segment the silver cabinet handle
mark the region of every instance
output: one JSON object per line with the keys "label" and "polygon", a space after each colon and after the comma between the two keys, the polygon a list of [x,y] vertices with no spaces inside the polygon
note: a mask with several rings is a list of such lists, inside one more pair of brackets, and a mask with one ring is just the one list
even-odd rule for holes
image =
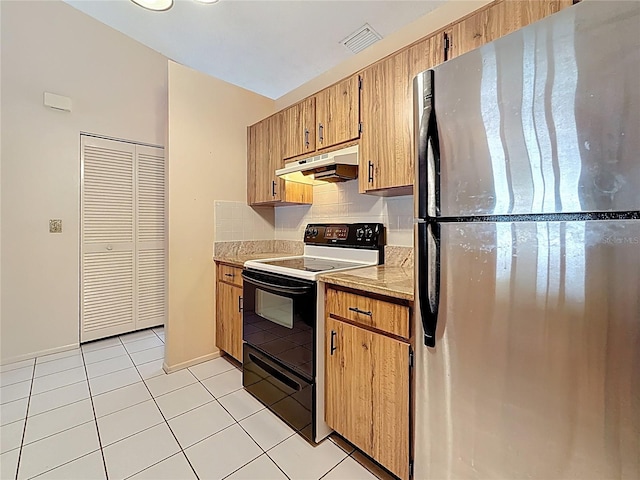
{"label": "silver cabinet handle", "polygon": [[236,276],[233,274],[227,273],[223,274],[228,277],[232,277]]}
{"label": "silver cabinet handle", "polygon": [[239,296],[238,299],[238,312],[242,312],[243,310],[243,297]]}
{"label": "silver cabinet handle", "polygon": [[305,147],[309,147],[310,142],[309,141],[309,132],[308,128],[305,128],[304,131],[304,141]]}
{"label": "silver cabinet handle", "polygon": [[348,309],[356,313],[365,315],[370,316],[372,316],[372,312],[370,311],[365,311],[361,310],[356,307],[349,307]]}
{"label": "silver cabinet handle", "polygon": [[323,143],[323,139],[324,139],[323,135],[323,131],[324,127],[322,123],[319,123],[318,131],[319,135],[319,142],[322,143]]}
{"label": "silver cabinet handle", "polygon": [[369,161],[368,164],[368,183],[372,183],[374,179],[374,165],[372,161]]}
{"label": "silver cabinet handle", "polygon": [[335,350],[338,348],[335,346],[335,342],[336,332],[332,330],[331,332],[330,355],[333,355]]}

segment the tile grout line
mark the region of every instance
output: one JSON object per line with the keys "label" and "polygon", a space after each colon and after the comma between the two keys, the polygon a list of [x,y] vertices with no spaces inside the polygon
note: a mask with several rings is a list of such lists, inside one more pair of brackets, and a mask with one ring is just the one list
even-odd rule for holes
{"label": "tile grout line", "polygon": [[[294,433],[277,443],[273,445],[267,450],[262,449],[259,444],[259,446],[263,451],[264,453],[276,466],[285,476],[288,480],[290,478],[277,462],[269,454],[269,452],[289,439],[295,435],[298,435],[301,429],[294,429],[284,421],[282,421],[294,431]],[[336,443],[330,438],[326,437],[327,439],[346,454],[345,458],[344,458],[324,474],[319,480],[323,478],[327,475],[334,469],[343,462],[355,452],[355,448],[350,454],[345,451]],[[258,411],[242,419],[243,420],[248,418],[261,412],[266,409],[269,410],[269,409],[266,405],[265,408]],[[241,428],[253,439],[250,434],[250,433],[246,431],[240,423],[240,421],[237,421]],[[245,466],[247,465],[245,464],[237,470],[231,473],[231,475]],[[242,367],[235,367],[242,372]],[[229,395],[230,393],[223,396]],[[365,468],[367,467],[362,466]],[[233,393],[235,392],[230,392]],[[229,413],[231,416],[230,412]]]}
{"label": "tile grout line", "polygon": [[[60,433],[68,431],[74,428],[82,426],[92,422],[96,423],[96,429],[99,442],[99,449],[102,455],[102,444],[97,423],[97,418],[93,404],[93,398],[91,395],[88,379],[84,379],[86,380],[89,393],[89,397],[78,400],[46,411],[36,415],[34,417],[41,414],[50,412],[86,400],[90,400],[92,405],[93,419],[74,426],[57,431],[28,444],[27,445],[33,444],[51,437]],[[78,460],[94,453],[99,450],[94,450],[83,455],[65,462],[54,467],[39,473],[35,478],[39,477],[58,468],[62,467]],[[71,385],[76,385],[83,382],[77,382]],[[104,464],[104,456],[103,458],[103,466]],[[50,390],[55,391],[56,389]],[[62,388],[64,387],[57,387]]]}
{"label": "tile grout line", "polygon": [[[275,464],[277,468],[281,471],[286,478],[289,478],[287,474],[283,471],[279,464],[269,455],[269,451],[273,450],[276,447],[292,437],[294,435],[298,432],[293,428],[291,434],[279,442],[271,446],[266,450],[259,445],[251,435],[240,423],[240,422],[245,420],[264,411],[266,409],[261,407],[261,409],[245,417],[240,420],[236,420],[234,416],[220,403],[219,399],[237,392],[243,388],[241,387],[236,390],[229,392],[224,395],[217,397],[212,394],[212,400],[211,400],[179,414],[171,418],[176,418],[182,415],[186,414],[191,411],[213,402],[215,400],[222,408],[230,416],[233,421],[229,426],[210,435],[186,448],[189,448],[194,445],[203,441],[231,427],[234,423],[239,425],[242,430],[251,438],[253,442],[257,444],[259,449],[263,452],[270,461]],[[150,392],[149,388],[146,383],[146,379],[142,378],[142,377],[138,369],[143,364],[139,365],[133,364],[139,376],[144,383],[146,388],[161,414],[164,422],[166,423],[177,442],[180,449],[180,451],[173,454],[147,467],[139,472],[134,473],[133,475],[136,475],[141,472],[150,468],[155,465],[172,457],[182,452],[197,478],[197,474],[185,452],[172,429],[168,424],[168,420],[165,415],[159,407],[156,401],[156,397]],[[209,376],[202,380],[192,373],[190,369],[187,369],[189,372],[195,379],[194,383],[192,385],[200,384],[211,394],[210,390],[202,382],[214,377],[231,371],[235,368],[237,370],[241,370],[233,364],[229,363],[231,368],[224,372],[220,372],[214,375]],[[89,396],[91,398],[93,413],[93,419],[96,424],[97,431],[101,452],[103,459],[103,464],[106,473],[106,461],[104,455],[102,443],[97,425],[97,416],[94,405],[93,400],[94,395],[90,391]],[[353,450],[350,454],[345,451],[346,457],[344,458],[323,475],[324,478],[328,474],[339,465],[344,462],[348,456],[353,456]],[[239,470],[240,470],[261,456],[263,455],[261,454],[256,457],[252,459],[248,462],[242,465],[228,475],[232,475]],[[70,463],[93,453],[96,453],[94,451],[65,463],[54,467],[54,469],[62,466],[68,463]],[[25,419],[25,426],[23,430],[23,437],[22,439],[21,450],[24,445],[24,439],[26,428],[26,417]],[[169,392],[167,392],[163,395],[178,391],[190,385],[186,386],[178,388]],[[85,369],[85,374],[87,373],[86,370],[87,365],[84,359],[84,351],[80,352],[83,356],[83,362]],[[111,391],[114,391],[120,388],[124,388],[133,384],[123,386],[102,393],[107,393]],[[35,375],[35,363],[33,367],[34,369],[32,375],[32,383]],[[361,465],[371,473],[376,475],[359,462],[357,463]],[[131,355],[127,350],[127,354],[132,361]],[[28,404],[30,405],[31,393],[29,396]],[[335,445],[341,448],[339,445],[334,442],[331,442]],[[90,422],[90,420],[80,425],[83,425]],[[55,408],[60,408],[67,405],[63,405]],[[88,374],[86,380],[89,384]],[[41,472],[39,475],[46,473],[46,472]],[[72,402],[69,404],[78,403],[76,402]],[[52,411],[56,409],[53,409],[52,409],[47,411]],[[152,426],[148,428],[152,428],[157,425]],[[120,339],[121,345],[123,341]],[[115,372],[108,372],[111,373],[117,373]],[[150,361],[145,363],[151,363]],[[75,383],[81,383],[80,381]],[[123,408],[129,408],[129,406]],[[110,413],[116,413],[115,411]],[[125,440],[121,439],[117,441]],[[54,389],[50,391],[54,391]],[[124,409],[120,409],[119,411]],[[47,472],[52,470],[48,470]],[[17,471],[16,474],[17,477]]]}
{"label": "tile grout line", "polygon": [[[211,394],[225,412],[234,420],[235,424],[239,426],[245,433],[258,447],[263,453],[267,453],[244,428],[240,423],[225,407],[212,392],[209,391],[209,390],[198,377],[191,372],[187,366],[187,369],[196,379],[205,390]],[[222,478],[226,478],[263,455],[261,454],[256,457],[252,459],[227,475]],[[233,426],[233,424],[220,431],[208,436],[196,443],[199,443]],[[221,398],[225,396],[236,392],[243,388],[242,386],[240,389],[234,391],[220,397]],[[229,371],[220,373],[220,374],[225,373],[232,370],[227,370]],[[212,378],[217,375],[212,376],[207,378]]]}
{"label": "tile grout line", "polygon": [[[31,445],[37,443],[41,441],[49,438],[60,433],[63,433],[73,429],[77,427],[83,426],[93,421],[93,419],[91,419],[73,426],[59,430],[53,433],[47,435],[38,439],[25,444],[25,446]],[[64,406],[71,405],[74,403],[78,403],[79,402],[74,402],[66,405]],[[88,400],[88,398],[86,399],[82,399],[84,400]],[[65,464],[67,463],[69,462],[65,462]],[[94,452],[89,452],[92,453]],[[40,475],[42,474],[37,474]]]}
{"label": "tile grout line", "polygon": [[87,367],[84,356],[84,351],[81,350],[81,353],[85,370],[86,380],[89,393],[89,397],[91,404],[94,420],[98,440],[98,444],[102,459],[103,466],[105,474],[105,478],[108,480],[109,477],[106,464],[99,427],[98,428],[97,416],[95,410],[91,388],[88,376]]}
{"label": "tile grout line", "polygon": [[32,375],[30,388],[25,415],[22,436],[20,444],[20,448],[17,461],[15,475],[15,480],[17,480],[21,461],[22,457],[22,453],[24,445],[24,440],[26,433],[27,424],[30,404],[31,398],[31,392],[33,388],[33,384],[35,372],[35,367],[36,363],[34,358]]}
{"label": "tile grout line", "polygon": [[[253,438],[243,427],[227,409],[219,402],[218,397],[212,394],[203,383],[203,381],[191,372],[187,366],[186,370],[197,380],[194,383],[177,389],[172,391],[173,392],[177,391],[188,386],[198,383],[208,392],[213,396],[213,400],[204,404],[189,410],[172,418],[176,418],[191,411],[201,407],[201,406],[209,404],[213,402],[217,402],[220,406],[233,420],[235,424],[236,424],[245,432],[264,454],[268,454]],[[190,448],[230,428],[234,426],[234,424],[232,424],[194,443],[186,448]],[[189,459],[177,438],[174,433],[177,443],[180,447],[182,452],[196,475],[197,478],[199,478]],[[261,454],[256,457],[252,459],[248,462],[242,465],[237,469],[232,472],[228,475],[223,478],[226,478],[263,455]],[[278,468],[284,474],[286,478],[290,480],[290,479],[286,474],[274,460],[268,457]],[[224,372],[219,373],[206,378],[205,380],[209,379],[227,372],[231,371],[236,367],[232,365],[233,368]],[[242,387],[238,389],[221,396],[220,398],[229,395],[238,391],[242,389]],[[286,440],[298,432],[293,431],[295,432],[290,436],[270,448],[273,448]],[[260,410],[242,419],[243,420],[252,416],[265,409]],[[142,471],[146,470],[159,463],[159,462],[151,465],[143,470]],[[165,421],[169,427],[170,431],[173,433],[169,424],[165,418]],[[164,415],[158,405],[158,409],[159,409],[164,419]],[[152,394],[152,397],[155,402],[155,398]],[[152,393],[149,391],[150,395]],[[166,393],[171,393],[170,391]]]}
{"label": "tile grout line", "polygon": [[[106,469],[106,461],[105,461],[99,429],[97,423],[97,417],[95,412],[95,408],[93,402],[93,397],[90,386],[88,373],[86,368],[87,366],[84,356],[84,351],[81,347],[77,348],[82,359],[82,366],[73,367],[59,371],[36,377],[36,367],[38,364],[38,357],[33,357],[31,366],[32,370],[30,382],[29,394],[27,396],[15,399],[9,402],[5,402],[6,404],[26,399],[27,401],[27,406],[25,412],[25,418],[16,420],[13,422],[7,423],[7,425],[11,423],[16,423],[20,421],[24,421],[19,449],[18,457],[16,465],[15,480],[17,480],[20,468],[20,464],[22,459],[23,448],[28,445],[34,444],[45,439],[55,435],[72,429],[86,424],[91,422],[92,420],[89,420],[80,424],[59,431],[48,435],[25,445],[25,441],[27,424],[29,417],[29,412],[31,405],[31,400],[33,395],[39,395],[49,393],[59,389],[82,383],[84,380],[87,384],[89,394],[89,398],[91,402],[93,414],[93,419],[96,426],[96,431],[98,439],[99,444],[99,448],[103,459],[103,465],[105,469],[105,474],[108,480],[108,475]],[[80,381],[64,385],[61,385],[52,389],[41,392],[34,394],[33,391],[33,384],[37,378],[41,378],[77,368],[81,368],[79,367],[83,367],[85,374],[85,379]],[[63,463],[52,468],[39,473],[35,476],[39,476],[75,461],[86,456],[96,452],[96,450],[86,454]],[[67,403],[51,409],[40,412],[32,416],[32,418],[43,414],[51,412],[60,408],[80,402],[87,399],[83,398],[72,402]],[[119,336],[118,335],[118,339],[132,362],[134,367],[136,368],[136,372],[140,375],[138,371],[137,366],[134,362]],[[44,364],[71,357],[75,355],[75,352],[67,356],[41,363]],[[111,373],[115,373],[122,370],[118,370],[93,378],[97,378]],[[153,333],[163,342],[164,346],[164,342],[154,331]],[[28,364],[27,366],[18,368],[29,368]],[[14,385],[17,383],[23,383],[21,382],[17,382],[9,385]],[[12,371],[17,369],[13,369],[11,370],[7,370],[7,372]],[[142,381],[144,382],[144,379],[140,376]],[[112,390],[107,391],[102,393],[107,393]],[[97,349],[93,351],[101,350],[102,349]],[[104,348],[110,348],[111,346]],[[110,360],[109,358],[104,360]],[[146,364],[151,362],[145,362]],[[98,362],[92,362],[95,363],[100,363]],[[27,380],[22,381],[26,382]]]}
{"label": "tile grout line", "polygon": [[[18,361],[2,364],[0,364],[0,369],[8,367],[8,366],[26,362],[29,361],[33,361],[32,367],[33,366],[35,365],[35,359],[38,357],[34,357],[34,358]],[[22,365],[24,366],[10,368],[3,371],[0,371],[0,375],[4,373],[6,373],[17,370],[23,368],[27,368],[30,366],[28,365]]]}
{"label": "tile grout line", "polygon": [[[197,480],[199,480],[199,477],[195,469],[191,463],[177,437],[171,428],[164,414],[157,403],[156,399],[153,394],[150,390],[145,380],[140,373],[136,365],[128,351],[127,352],[132,362],[145,387],[149,393],[160,414],[164,420],[165,423],[175,440],[181,452],[175,452],[178,453],[182,453],[193,472]],[[149,466],[144,469],[134,473],[126,478],[129,478],[134,475],[150,468],[175,455],[174,454],[159,461]],[[121,343],[123,343],[120,338]]]}
{"label": "tile grout line", "polygon": [[[257,442],[250,434],[240,423],[240,421],[237,421],[233,415],[229,412],[213,393],[211,393],[200,379],[194,375],[198,381],[214,398],[220,405],[230,416],[236,423],[251,439],[262,451],[264,455],[266,455],[276,466],[283,474],[288,480],[291,480],[289,476],[282,469],[268,454],[268,451],[263,449]],[[299,432],[294,429],[294,433],[276,444],[268,449],[271,450],[293,436]],[[248,462],[232,472],[224,478],[226,478],[241,469],[261,456],[262,454]],[[266,407],[242,419],[243,420],[257,414],[264,410],[268,408]],[[220,399],[227,395],[229,395],[244,388],[243,386],[239,389],[221,396]],[[212,434],[199,442],[195,443],[199,443],[216,434]],[[233,368],[239,369],[242,375],[242,370],[238,368],[234,365],[230,363],[233,367]],[[217,375],[215,375],[206,378],[212,378]],[[221,372],[222,374],[227,372]],[[223,430],[215,433],[219,433]],[[190,372],[192,375],[194,373]],[[217,357],[220,358],[222,357]],[[224,430],[227,428],[223,429]]]}
{"label": "tile grout line", "polygon": [[[53,375],[69,371],[75,369],[83,367],[88,378],[88,373],[86,370],[86,365],[94,365],[103,362],[112,360],[126,355],[124,354],[118,355],[94,362],[88,363],[85,362],[84,355],[85,352],[80,348],[79,354],[83,359],[83,365],[67,368],[57,371],[34,377],[35,373],[35,363],[34,366],[34,372],[32,375],[32,380],[40,378],[44,378]],[[126,369],[132,367],[125,367],[125,368],[116,370],[92,377],[95,378]],[[43,364],[50,363],[60,360],[72,357],[74,355],[69,355],[69,356],[43,363]],[[26,382],[28,380],[22,380],[22,381],[9,384],[5,385],[2,385],[3,387],[17,384]],[[60,386],[53,389],[52,390],[66,386],[81,382],[74,382],[70,384]],[[160,347],[156,346],[155,347],[151,347],[148,349],[138,351],[142,352],[150,349]],[[144,364],[159,360],[155,359],[144,363]],[[124,346],[127,356],[129,353]],[[113,346],[105,347],[106,348],[113,348]],[[103,350],[104,349],[92,350],[95,351]],[[44,393],[51,390],[49,390],[39,393]],[[26,368],[25,366],[20,368]],[[135,364],[132,366],[136,366]],[[37,395],[38,393],[34,394]]]}
{"label": "tile grout line", "polygon": [[329,475],[330,472],[334,470],[341,464],[347,460],[349,457],[350,459],[350,454],[347,454],[344,459],[343,459],[334,466],[328,471],[319,478],[319,480],[321,480],[325,479],[327,475]]}

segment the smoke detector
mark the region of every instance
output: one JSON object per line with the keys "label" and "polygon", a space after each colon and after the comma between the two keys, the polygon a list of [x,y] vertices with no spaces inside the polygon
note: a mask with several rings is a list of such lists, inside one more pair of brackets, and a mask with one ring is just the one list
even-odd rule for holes
{"label": "smoke detector", "polygon": [[342,44],[351,51],[356,54],[383,38],[379,33],[378,33],[367,23],[341,41]]}

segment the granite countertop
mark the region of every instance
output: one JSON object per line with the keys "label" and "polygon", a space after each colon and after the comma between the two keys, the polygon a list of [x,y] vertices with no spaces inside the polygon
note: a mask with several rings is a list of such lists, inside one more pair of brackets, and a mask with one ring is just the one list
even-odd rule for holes
{"label": "granite countertop", "polygon": [[339,272],[325,274],[319,275],[319,280],[324,283],[336,285],[359,290],[366,292],[389,296],[399,299],[413,301],[414,297],[413,267],[381,265],[382,266],[368,267]]}
{"label": "granite countertop", "polygon": [[270,258],[276,258],[293,256],[297,255],[293,253],[275,252],[268,253],[238,253],[226,255],[217,255],[213,257],[214,261],[232,265],[238,267],[243,267],[245,261]]}

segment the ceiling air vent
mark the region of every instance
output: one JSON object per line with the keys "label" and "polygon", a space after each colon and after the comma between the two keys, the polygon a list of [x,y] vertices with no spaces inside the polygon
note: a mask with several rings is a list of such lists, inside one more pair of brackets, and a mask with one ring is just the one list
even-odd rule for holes
{"label": "ceiling air vent", "polygon": [[382,38],[382,36],[375,31],[369,24],[365,24],[356,31],[344,39],[341,43],[354,53],[358,53],[368,47]]}

